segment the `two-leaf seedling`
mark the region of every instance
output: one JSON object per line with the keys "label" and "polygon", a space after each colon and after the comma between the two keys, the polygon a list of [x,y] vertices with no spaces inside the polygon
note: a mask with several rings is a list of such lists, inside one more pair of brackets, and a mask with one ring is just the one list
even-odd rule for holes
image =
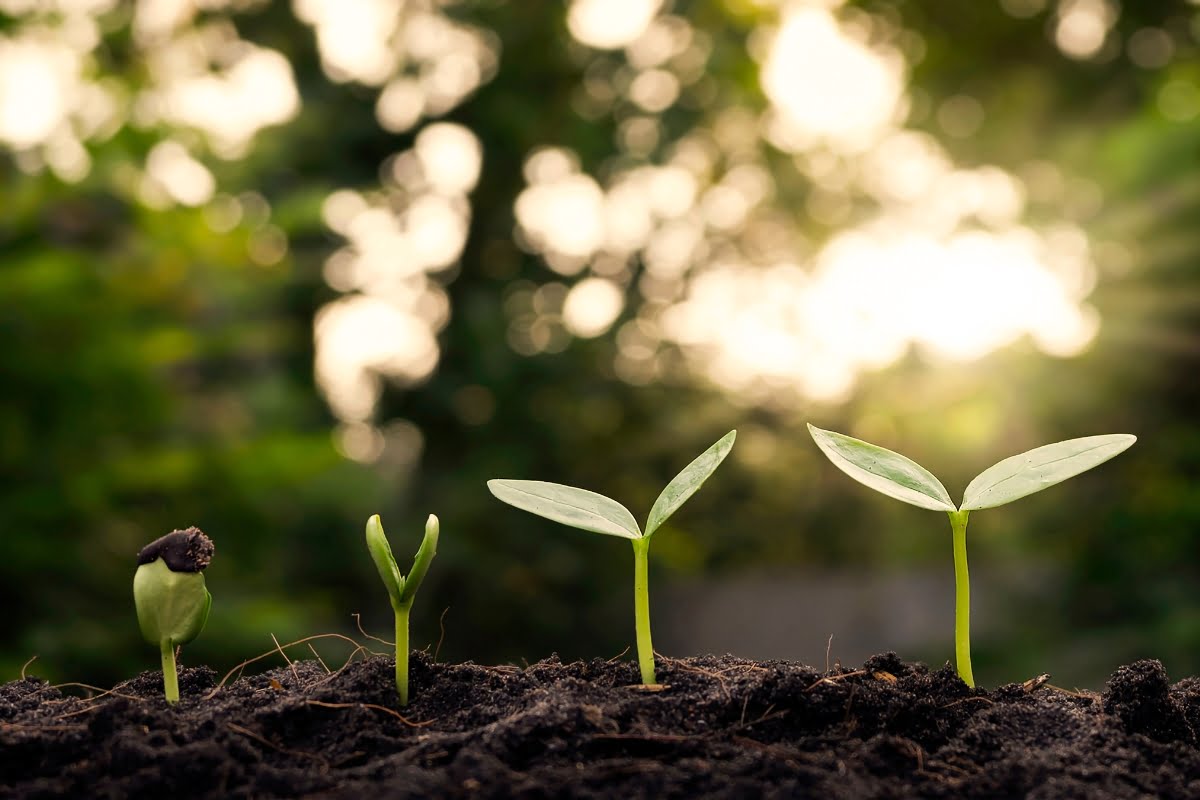
{"label": "two-leaf seedling", "polygon": [[944,511],[949,515],[952,529],[956,589],[955,642],[958,675],[970,686],[974,686],[970,655],[969,628],[969,583],[966,550],[966,529],[969,512],[1002,505],[1059,483],[1111,459],[1132,445],[1137,438],[1129,434],[1113,434],[1079,438],[1046,445],[1000,461],[974,478],[967,487],[961,505],[956,507],[938,479],[915,462],[897,453],[842,434],[820,429],[808,424],[809,431],[822,452],[841,470],[859,482],[883,494],[925,509]]}
{"label": "two-leaf seedling", "polygon": [[631,512],[618,502],[597,493],[565,485],[538,481],[498,479],[488,481],[488,488],[497,498],[515,507],[581,530],[626,538],[632,541],[635,565],[634,587],[636,640],[639,664],[643,683],[650,686],[657,683],[654,668],[654,654],[651,636],[648,591],[648,553],[650,538],[657,529],[696,492],[730,452],[737,432],[730,431],[691,463],[670,482],[655,501],[647,519],[645,530],[641,530]]}
{"label": "two-leaf seedling", "polygon": [[175,649],[197,638],[206,623],[213,600],[205,585],[203,570],[210,564],[214,549],[211,540],[196,527],[176,530],[152,542],[139,552],[133,587],[136,611],[141,632],[148,642],[160,648],[165,696],[168,703],[175,704],[179,699]]}
{"label": "two-leaf seedling", "polygon": [[431,514],[427,520],[423,539],[414,559],[413,567],[407,577],[401,575],[381,523],[379,515],[373,515],[366,524],[366,540],[368,549],[388,593],[395,616],[396,683],[401,707],[408,703],[409,615],[414,598],[436,552],[440,528],[438,518]]}

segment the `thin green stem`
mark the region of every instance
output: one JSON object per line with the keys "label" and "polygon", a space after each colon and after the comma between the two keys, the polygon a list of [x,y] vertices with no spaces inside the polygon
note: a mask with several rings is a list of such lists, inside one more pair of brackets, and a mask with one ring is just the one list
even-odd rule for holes
{"label": "thin green stem", "polygon": [[654,653],[651,636],[648,587],[648,561],[649,539],[643,538],[633,540],[635,568],[635,618],[638,658],[643,685],[657,685],[654,663]]}
{"label": "thin green stem", "polygon": [[177,671],[175,657],[175,649],[171,640],[167,638],[161,641],[160,645],[164,685],[166,701],[170,704],[178,703],[179,697]]}
{"label": "thin green stem", "polygon": [[397,606],[395,610],[396,681],[401,707],[406,706],[408,702],[409,623],[410,608],[406,606]]}
{"label": "thin green stem", "polygon": [[964,511],[949,512],[953,535],[953,545],[955,572],[956,594],[955,621],[955,644],[958,675],[972,689],[975,685],[973,677],[970,652],[970,594],[966,544],[966,534],[969,512]]}

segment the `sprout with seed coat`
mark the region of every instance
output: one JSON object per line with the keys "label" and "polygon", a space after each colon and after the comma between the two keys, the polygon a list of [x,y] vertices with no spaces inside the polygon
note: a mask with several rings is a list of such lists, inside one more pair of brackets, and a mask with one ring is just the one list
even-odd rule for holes
{"label": "sprout with seed coat", "polygon": [[211,540],[196,527],[176,530],[152,542],[139,552],[133,587],[136,611],[141,632],[146,640],[160,648],[165,696],[168,703],[173,704],[179,701],[176,649],[196,638],[203,629],[209,614],[212,598],[205,585],[203,571],[210,563],[215,549]]}

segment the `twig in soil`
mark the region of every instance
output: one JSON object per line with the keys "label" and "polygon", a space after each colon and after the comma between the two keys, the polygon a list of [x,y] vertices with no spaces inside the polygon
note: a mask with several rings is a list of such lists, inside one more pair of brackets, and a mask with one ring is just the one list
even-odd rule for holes
{"label": "twig in soil", "polygon": [[1034,678],[1028,679],[1022,683],[1022,689],[1027,693],[1031,693],[1037,690],[1046,684],[1051,677],[1049,673],[1044,673]]}
{"label": "twig in soil", "polygon": [[[117,692],[115,688],[105,690],[85,684],[69,683],[50,688],[61,688],[67,686],[78,686],[101,692],[99,694],[85,698],[69,698],[78,700],[82,703],[91,704],[107,696],[113,696],[131,700],[139,700],[143,698],[132,695]],[[84,708],[53,717],[56,719],[62,719],[89,712],[101,706],[89,705]],[[63,701],[47,701],[50,703]]]}
{"label": "twig in soil", "polygon": [[364,637],[378,642],[390,647],[394,647],[395,643],[367,633],[362,626],[360,614],[356,612],[351,615],[355,618],[357,629]]}
{"label": "twig in soil", "polygon": [[685,734],[627,733],[614,733],[612,734],[594,734],[591,740],[632,741],[637,741],[671,743],[677,743],[695,740],[698,736]]}
{"label": "twig in soil", "polygon": [[275,645],[277,650],[283,658],[289,667],[292,673],[298,687],[300,686],[300,678],[293,662],[286,654],[283,650],[274,634],[272,632],[270,635]]}
{"label": "twig in soil", "polygon": [[[205,696],[205,700],[211,700],[237,672],[244,670],[249,665],[273,656],[277,652],[276,648],[255,657],[245,660],[228,671],[218,684]],[[319,639],[334,638],[348,642],[356,646],[356,650],[351,654],[351,658],[358,652],[365,649],[361,644],[351,638],[341,634],[329,633],[314,635],[297,640],[278,647],[279,650]]]}
{"label": "twig in soil", "polygon": [[1074,689],[1076,690],[1070,690],[1054,685],[1046,683],[1046,687],[1070,696],[1095,702],[1100,699],[1100,695],[1093,691]]}
{"label": "twig in soil", "polygon": [[328,762],[322,757],[316,754],[302,751],[291,750],[278,745],[253,731],[234,723],[226,723],[227,727],[234,731],[269,747],[283,754],[287,755],[303,757],[321,763],[325,769],[328,769]]}
{"label": "twig in soil", "polygon": [[866,670],[858,670],[838,675],[822,677],[805,689],[805,692],[811,692],[821,685],[835,685],[837,681],[866,674]]}
{"label": "twig in soil", "polygon": [[20,674],[20,680],[26,680],[26,672],[28,667],[39,657],[35,654],[23,664]]}
{"label": "twig in soil", "polygon": [[[505,674],[518,674],[523,671],[521,668],[514,665],[493,665],[493,666],[487,668],[489,669],[501,672]],[[526,668],[529,666],[526,662]]]}
{"label": "twig in soil", "polygon": [[788,708],[774,713],[771,712],[775,708],[775,704],[771,704],[765,711],[764,714],[757,719],[749,722],[742,722],[731,730],[736,731],[744,729],[771,719],[774,719],[786,716],[789,712]]}
{"label": "twig in soil", "polygon": [[403,716],[394,710],[381,705],[365,703],[332,703],[314,700],[307,700],[305,705],[312,705],[331,709],[362,708],[380,711],[388,714],[396,718],[406,725],[413,728],[425,727],[437,721],[432,719],[427,721],[415,722]]}
{"label": "twig in soil", "polygon": [[45,687],[38,692],[51,688],[56,689],[61,689],[69,687],[77,687],[100,693],[91,697],[79,698],[70,698],[80,700],[83,702],[92,702],[108,695],[134,700],[141,700],[136,696],[117,692],[115,687],[108,689],[83,683],[73,682],[69,682]]}
{"label": "twig in soil", "polygon": [[939,708],[949,708],[963,703],[975,701],[976,702],[983,702],[989,705],[995,705],[994,701],[985,697],[966,697],[943,705]]}
{"label": "twig in soil", "polygon": [[606,663],[613,663],[621,659],[628,654],[630,648],[628,645],[621,653],[607,660]]}
{"label": "twig in soil", "polygon": [[717,681],[725,697],[726,701],[732,701],[732,697],[727,687],[725,678],[720,674],[716,672],[702,668],[684,664],[680,661],[675,659],[668,659],[673,667],[682,671],[693,672],[709,676]]}
{"label": "twig in soil", "polygon": [[439,638],[434,650],[433,658],[433,662],[437,663],[440,650],[445,637],[445,632],[444,619],[450,608],[448,605],[443,611],[439,618],[439,627],[440,631]]}
{"label": "twig in soil", "polygon": [[321,665],[325,670],[327,675],[331,673],[331,671],[325,663],[320,655],[311,642],[306,644],[316,659]]}
{"label": "twig in soil", "polygon": [[87,727],[81,724],[55,725],[38,725],[9,722],[0,722],[0,730],[6,730],[11,728],[15,728],[24,730],[47,731],[58,731],[77,730]]}
{"label": "twig in soil", "polygon": [[310,684],[306,688],[310,690],[322,685],[334,679],[352,663],[354,657],[361,652],[372,652],[360,645],[349,655],[343,665],[336,670],[330,673],[324,678],[318,680]]}

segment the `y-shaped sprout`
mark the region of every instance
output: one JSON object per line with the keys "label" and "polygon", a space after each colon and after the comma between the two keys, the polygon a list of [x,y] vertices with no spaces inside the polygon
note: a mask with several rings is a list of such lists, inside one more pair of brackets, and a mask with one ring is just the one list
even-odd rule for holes
{"label": "y-shaped sprout", "polygon": [[438,518],[431,514],[427,520],[424,537],[415,557],[412,569],[407,577],[401,575],[383,529],[379,515],[373,515],[366,524],[366,540],[369,552],[387,589],[395,617],[396,683],[401,707],[408,704],[409,615],[414,598],[436,552],[440,528]]}

